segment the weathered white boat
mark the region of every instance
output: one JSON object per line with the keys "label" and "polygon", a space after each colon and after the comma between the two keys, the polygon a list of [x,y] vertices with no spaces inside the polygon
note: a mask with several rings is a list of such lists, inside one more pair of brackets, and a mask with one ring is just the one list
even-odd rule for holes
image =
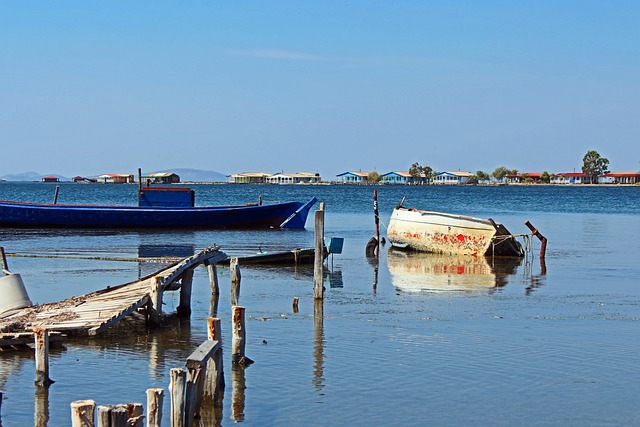
{"label": "weathered white boat", "polygon": [[513,235],[501,224],[489,219],[483,219],[460,215],[405,208],[400,205],[393,210],[387,232],[388,239],[393,246],[426,252],[445,254],[515,256],[520,257],[524,255],[522,247]]}

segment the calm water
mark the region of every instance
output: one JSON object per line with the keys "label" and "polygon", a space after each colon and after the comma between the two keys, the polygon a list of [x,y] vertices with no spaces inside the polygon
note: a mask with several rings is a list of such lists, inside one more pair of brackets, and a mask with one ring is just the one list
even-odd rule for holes
{"label": "calm water", "polygon": [[[640,248],[640,188],[548,187],[449,188],[378,187],[383,231],[393,206],[407,195],[407,206],[493,218],[504,223],[514,233],[528,232],[522,223],[528,219],[549,239],[545,273],[537,256],[539,242],[533,241],[533,256],[515,264],[407,256],[383,249],[378,263],[364,257],[364,245],[373,234],[372,187],[330,186],[259,186],[197,185],[196,204],[228,204],[262,200],[307,199],[314,195],[326,202],[326,235],[345,237],[344,252],[329,263],[322,324],[314,323],[312,268],[243,268],[240,303],[247,308],[247,355],[257,362],[236,376],[247,386],[233,405],[229,343],[225,342],[225,392],[221,423],[228,426],[241,420],[247,426],[426,425],[464,426],[471,425],[640,425],[640,267],[637,259]],[[206,323],[210,302],[207,272],[200,268],[195,275],[191,322],[175,322],[159,330],[69,344],[51,354],[51,376],[55,381],[44,398],[34,387],[34,363],[31,354],[0,353],[0,389],[6,394],[1,409],[3,427],[33,425],[35,402],[48,402],[48,426],[62,426],[70,424],[70,401],[93,398],[99,405],[144,401],[147,387],[168,387],[170,368],[183,366],[185,358],[206,338]],[[151,233],[121,232],[60,232],[0,230],[0,243],[8,252],[26,255],[104,256],[133,257],[152,251],[183,253],[218,243],[229,255],[313,245],[312,220],[305,231],[216,231]],[[132,280],[160,266],[151,264],[59,258],[9,257],[10,270],[21,273],[33,302],[43,303]],[[62,184],[58,202],[130,204],[136,194],[136,186]],[[51,202],[55,185],[1,183],[0,199]],[[222,289],[218,315],[223,319],[223,340],[230,336],[229,273],[224,267],[219,272]],[[178,295],[166,295],[167,311],[176,306]],[[300,297],[300,313],[292,314],[291,303],[294,296]],[[167,397],[163,425],[169,425]]]}

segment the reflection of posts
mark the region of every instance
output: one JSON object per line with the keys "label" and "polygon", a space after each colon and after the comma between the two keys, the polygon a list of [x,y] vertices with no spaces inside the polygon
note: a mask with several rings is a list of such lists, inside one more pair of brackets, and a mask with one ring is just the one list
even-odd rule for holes
{"label": "reflection of posts", "polygon": [[324,386],[323,369],[324,347],[323,315],[323,300],[315,300],[314,303],[314,370],[313,383],[317,391],[321,390]]}
{"label": "reflection of posts", "polygon": [[232,410],[231,419],[237,422],[244,420],[245,400],[246,379],[245,376],[245,367],[236,364],[232,364]]}
{"label": "reflection of posts", "polygon": [[35,398],[35,409],[34,413],[35,425],[37,427],[47,427],[49,419],[49,385],[36,385]]}

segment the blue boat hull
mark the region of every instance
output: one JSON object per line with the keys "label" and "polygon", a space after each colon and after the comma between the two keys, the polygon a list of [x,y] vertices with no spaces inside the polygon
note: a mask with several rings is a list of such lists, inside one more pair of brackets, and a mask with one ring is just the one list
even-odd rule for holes
{"label": "blue boat hull", "polygon": [[0,226],[7,228],[86,228],[131,229],[228,229],[277,228],[304,229],[308,212],[316,201],[314,197],[308,203],[294,202],[248,206],[165,208],[126,206],[64,205],[52,204],[40,204],[0,201]]}

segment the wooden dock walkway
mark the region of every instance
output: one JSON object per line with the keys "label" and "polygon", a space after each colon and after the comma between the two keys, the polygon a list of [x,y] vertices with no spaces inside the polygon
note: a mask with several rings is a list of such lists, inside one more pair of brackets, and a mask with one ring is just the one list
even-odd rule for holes
{"label": "wooden dock walkway", "polygon": [[46,329],[54,338],[56,334],[73,335],[96,335],[132,313],[144,308],[148,317],[155,324],[161,319],[162,295],[165,290],[180,290],[181,294],[179,310],[190,312],[190,304],[191,282],[194,269],[201,264],[209,266],[210,278],[217,288],[217,275],[214,264],[228,257],[215,246],[205,249],[197,254],[177,262],[153,274],[133,282],[100,290],[80,296],[74,296],[59,302],[37,305],[17,310],[0,318],[0,347],[22,345],[33,343],[34,333],[37,329]]}

